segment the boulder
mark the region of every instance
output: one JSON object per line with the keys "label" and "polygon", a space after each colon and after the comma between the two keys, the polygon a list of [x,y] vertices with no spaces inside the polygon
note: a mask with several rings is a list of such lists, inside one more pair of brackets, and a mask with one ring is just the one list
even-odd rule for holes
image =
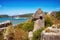
{"label": "boulder", "polygon": [[60,28],[56,28],[58,27],[55,25],[51,26],[53,27],[49,27],[44,30],[43,31],[41,34],[41,40],[60,40]]}
{"label": "boulder", "polygon": [[6,27],[10,25],[12,25],[11,21],[7,20],[8,21],[5,21],[1,23],[0,24],[0,28]]}
{"label": "boulder", "polygon": [[7,26],[12,25],[11,21],[7,20],[8,21],[5,21],[1,23],[0,24],[0,32],[5,29],[7,28],[5,27],[9,27]]}

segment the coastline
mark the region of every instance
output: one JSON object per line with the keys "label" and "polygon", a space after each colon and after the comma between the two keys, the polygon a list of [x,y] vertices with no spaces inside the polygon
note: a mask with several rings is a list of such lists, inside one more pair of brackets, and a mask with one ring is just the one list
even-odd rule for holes
{"label": "coastline", "polygon": [[21,18],[17,19],[13,18],[0,18],[0,23],[4,22],[5,21],[10,20],[13,25],[19,24],[28,20],[28,18]]}

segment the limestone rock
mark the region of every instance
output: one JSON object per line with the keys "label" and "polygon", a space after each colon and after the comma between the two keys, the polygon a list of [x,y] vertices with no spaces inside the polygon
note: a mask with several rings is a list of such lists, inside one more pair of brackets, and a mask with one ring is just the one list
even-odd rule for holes
{"label": "limestone rock", "polygon": [[9,27],[8,26],[13,24],[8,20],[6,21],[5,21],[1,23],[0,24],[0,32],[5,29],[7,28],[5,27]]}
{"label": "limestone rock", "polygon": [[44,22],[45,18],[44,19],[45,15],[41,9],[38,9],[34,15],[33,14],[33,19],[37,19],[34,21],[34,28],[33,32],[45,26],[45,20]]}
{"label": "limestone rock", "polygon": [[28,35],[29,40],[32,40],[33,34],[33,32],[31,30]]}
{"label": "limestone rock", "polygon": [[[58,27],[55,25],[51,26],[53,27],[50,27],[46,28],[41,34],[41,40],[60,40],[60,28],[56,28]],[[55,26],[54,28],[53,26]]]}
{"label": "limestone rock", "polygon": [[33,32],[40,29],[45,26],[44,23],[45,25],[44,20],[37,19],[39,20],[36,20],[34,24],[34,28]]}
{"label": "limestone rock", "polygon": [[34,15],[33,13],[33,18],[40,18],[40,16],[43,16],[44,18],[44,14],[42,10],[40,9],[38,9]]}
{"label": "limestone rock", "polygon": [[1,23],[0,24],[0,28],[6,27],[10,25],[12,25],[11,21],[7,20],[8,21],[5,21]]}
{"label": "limestone rock", "polygon": [[32,18],[34,22],[34,28],[32,32],[31,30],[28,35],[29,39],[30,40],[32,40],[33,34],[33,32],[34,32],[40,29],[45,26],[45,15],[41,9],[38,9],[35,14],[34,13]]}

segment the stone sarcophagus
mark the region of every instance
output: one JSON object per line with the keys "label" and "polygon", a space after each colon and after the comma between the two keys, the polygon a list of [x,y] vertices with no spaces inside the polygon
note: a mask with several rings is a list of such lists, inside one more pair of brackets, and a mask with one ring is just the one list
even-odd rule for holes
{"label": "stone sarcophagus", "polygon": [[32,40],[33,34],[33,32],[34,32],[44,27],[45,25],[45,16],[44,12],[40,9],[38,9],[34,15],[33,13],[32,19],[34,22],[34,28],[32,32],[31,30],[28,35],[29,39],[30,40]]}
{"label": "stone sarcophagus", "polygon": [[34,24],[34,28],[33,32],[40,29],[45,26],[45,22],[44,19],[45,21],[45,16],[44,12],[40,9],[39,8],[33,16]]}
{"label": "stone sarcophagus", "polygon": [[[60,40],[60,28],[55,27],[53,26],[54,27],[49,27],[44,30],[41,34],[41,40]],[[56,25],[55,24],[55,26],[56,26]]]}

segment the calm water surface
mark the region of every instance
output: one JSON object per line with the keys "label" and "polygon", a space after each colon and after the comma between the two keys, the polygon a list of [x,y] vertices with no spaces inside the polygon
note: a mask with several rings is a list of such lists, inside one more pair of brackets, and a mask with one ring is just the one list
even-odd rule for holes
{"label": "calm water surface", "polygon": [[5,21],[10,20],[12,23],[14,25],[27,21],[28,18],[17,18],[19,19],[11,18],[0,18],[0,23]]}

